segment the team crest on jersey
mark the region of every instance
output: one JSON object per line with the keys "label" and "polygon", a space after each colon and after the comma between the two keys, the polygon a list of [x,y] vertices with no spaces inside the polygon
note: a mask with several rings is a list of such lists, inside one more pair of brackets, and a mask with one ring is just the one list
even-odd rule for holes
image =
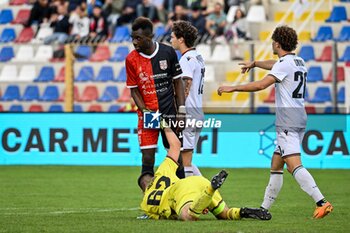
{"label": "team crest on jersey", "polygon": [[160,62],[159,60],[160,69],[162,70],[166,70],[168,67],[167,60],[161,60]]}

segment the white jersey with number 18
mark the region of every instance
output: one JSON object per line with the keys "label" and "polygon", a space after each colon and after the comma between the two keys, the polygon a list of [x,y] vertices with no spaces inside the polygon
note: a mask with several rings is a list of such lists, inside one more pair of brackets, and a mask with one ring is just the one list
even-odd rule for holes
{"label": "white jersey with number 18", "polygon": [[276,112],[276,126],[289,127],[305,128],[307,118],[304,105],[304,100],[306,88],[307,74],[307,69],[304,60],[294,54],[288,54],[280,58],[274,65],[269,74],[276,78],[275,90]]}

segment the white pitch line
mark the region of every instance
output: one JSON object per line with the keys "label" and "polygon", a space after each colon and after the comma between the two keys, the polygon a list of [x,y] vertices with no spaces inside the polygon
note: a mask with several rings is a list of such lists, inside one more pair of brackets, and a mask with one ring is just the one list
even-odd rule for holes
{"label": "white pitch line", "polygon": [[[0,212],[1,215],[50,215],[71,214],[77,214],[81,213],[82,214],[87,213],[108,212],[129,211],[133,211],[140,210],[140,208],[139,207],[136,207],[132,208],[76,208],[78,209],[71,208],[64,210],[56,211],[33,213],[33,211],[40,209],[46,209],[44,208],[31,208],[33,209],[27,208],[1,208],[2,210],[4,209],[11,210],[9,209],[16,210],[28,210],[28,212],[14,212],[2,213]],[[48,210],[52,210],[52,208],[45,208]]]}

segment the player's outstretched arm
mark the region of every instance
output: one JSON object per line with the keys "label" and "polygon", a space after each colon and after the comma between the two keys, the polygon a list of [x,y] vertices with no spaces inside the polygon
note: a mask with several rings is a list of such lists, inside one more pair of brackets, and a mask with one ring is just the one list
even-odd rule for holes
{"label": "player's outstretched arm", "polygon": [[273,66],[276,62],[276,60],[268,60],[264,61],[252,61],[242,62],[238,64],[241,65],[241,73],[245,73],[251,71],[249,70],[256,67],[267,70],[271,70]]}
{"label": "player's outstretched arm", "polygon": [[164,131],[169,144],[168,156],[172,158],[174,161],[178,161],[179,156],[181,147],[181,143],[177,136],[176,135],[171,128],[167,127],[164,127]]}

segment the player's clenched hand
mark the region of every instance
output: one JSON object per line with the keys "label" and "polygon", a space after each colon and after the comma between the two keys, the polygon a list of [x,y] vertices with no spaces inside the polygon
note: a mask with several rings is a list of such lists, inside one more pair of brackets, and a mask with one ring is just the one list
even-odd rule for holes
{"label": "player's clenched hand", "polygon": [[231,86],[222,86],[218,88],[217,92],[220,97],[222,94],[223,93],[229,93],[234,91],[234,88]]}
{"label": "player's clenched hand", "polygon": [[252,62],[240,62],[239,65],[241,65],[241,72],[242,74],[251,71],[249,70],[255,67],[255,61]]}

